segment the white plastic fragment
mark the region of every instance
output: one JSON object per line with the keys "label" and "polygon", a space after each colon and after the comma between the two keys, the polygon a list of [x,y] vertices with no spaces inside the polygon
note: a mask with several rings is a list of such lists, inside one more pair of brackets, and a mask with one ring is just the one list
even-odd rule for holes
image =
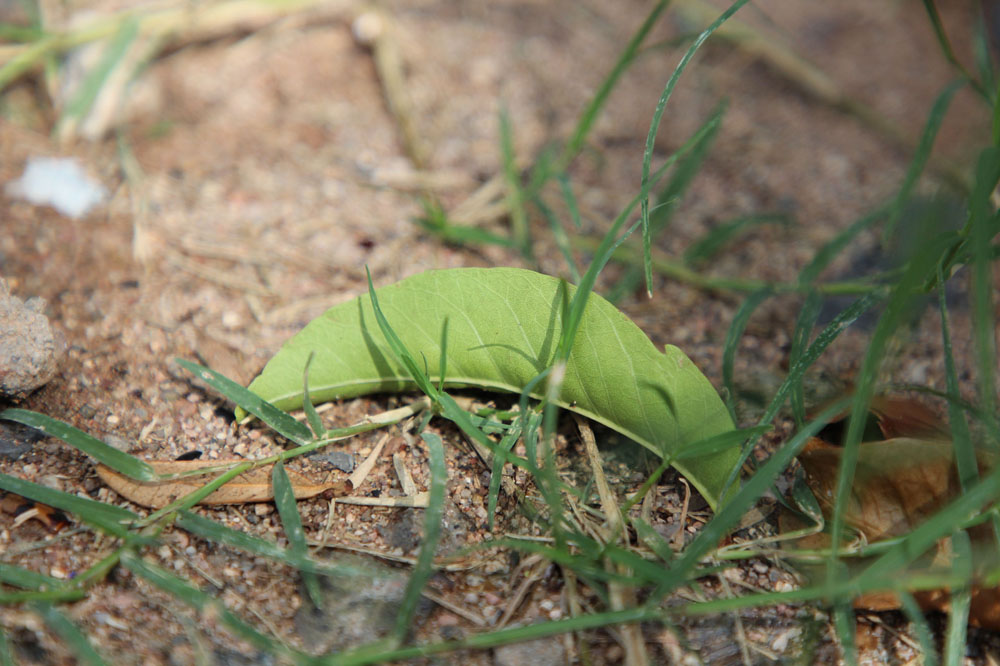
{"label": "white plastic fragment", "polygon": [[28,160],[25,170],[20,179],[9,182],[4,190],[8,196],[23,199],[35,205],[49,205],[63,215],[76,219],[83,217],[95,206],[103,202],[108,194],[107,190],[99,183],[89,177],[75,159],[69,158],[33,157]]}

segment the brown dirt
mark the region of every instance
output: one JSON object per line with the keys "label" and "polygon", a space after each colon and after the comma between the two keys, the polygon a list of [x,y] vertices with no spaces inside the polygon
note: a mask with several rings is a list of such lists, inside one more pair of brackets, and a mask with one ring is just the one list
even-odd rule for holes
{"label": "brown dirt", "polygon": [[[397,185],[412,170],[368,50],[355,42],[350,25],[359,8],[348,5],[315,20],[278,23],[258,32],[190,44],[157,59],[145,73],[122,135],[142,171],[127,177],[114,139],[63,146],[48,137],[50,113],[37,88],[26,82],[5,93],[21,119],[0,118],[0,183],[18,177],[29,155],[77,156],[114,193],[109,205],[80,221],[0,196],[0,273],[20,297],[42,296],[67,346],[57,378],[20,405],[67,421],[99,437],[111,437],[140,457],[170,460],[189,450],[257,456],[277,452],[281,444],[260,429],[235,427],[227,406],[170,362],[177,356],[202,362],[241,382],[249,381],[286,338],[324,310],[363,291],[365,265],[379,285],[428,269],[474,265],[525,265],[517,255],[493,248],[466,250],[444,245],[411,222],[421,211],[413,192]],[[730,104],[720,136],[659,248],[674,256],[719,222],[740,214],[777,210],[794,214],[796,225],[755,229],[706,270],[721,275],[791,281],[819,245],[895,191],[909,155],[859,120],[809,96],[778,70],[728,43],[718,41],[701,51],[669,104],[657,145],[659,158],[682,143],[724,96]],[[429,170],[453,176],[438,196],[451,209],[501,169],[497,117],[501,104],[510,111],[518,156],[529,158],[550,142],[564,137],[648,8],[646,2],[553,2],[445,3],[432,1],[389,3],[417,127],[430,152]],[[746,7],[740,17],[785,41],[822,68],[851,95],[893,122],[913,141],[937,92],[952,78],[918,3],[803,3],[769,0]],[[247,645],[210,626],[198,644],[197,618],[179,602],[124,574],[115,574],[67,611],[116,663],[192,663],[200,649],[220,655],[255,654]],[[589,232],[599,233],[638,189],[643,147],[653,107],[681,53],[663,48],[642,56],[618,87],[572,171]],[[176,532],[168,532],[154,559],[213,591],[254,625],[299,643],[293,618],[301,602],[295,573]],[[622,305],[655,342],[678,344],[720,386],[722,342],[741,297],[659,279],[653,299],[636,298]],[[0,514],[0,547],[6,560],[58,576],[80,572],[109,547],[89,532],[52,536],[39,525]],[[747,386],[782,373],[799,299],[782,296],[755,314],[740,349],[736,376]],[[475,571],[443,575],[433,582],[439,594],[488,620],[495,619],[527,572],[488,550]],[[104,500],[120,501],[100,484],[87,458],[49,439],[0,471]],[[484,541],[487,474],[452,431],[442,427],[448,442],[450,493],[469,543]],[[944,388],[936,318],[929,314],[893,359],[886,380]],[[649,652],[658,661],[693,653],[710,662],[731,663],[732,619],[691,622],[686,646],[650,627]],[[387,552],[402,510],[338,505],[329,540]],[[753,660],[794,652],[808,609],[779,609],[743,614]],[[989,123],[983,110],[962,92],[938,142],[937,157],[968,165]],[[68,654],[28,610],[4,606],[0,622],[26,662],[60,663]],[[870,659],[906,661],[915,653],[896,637],[906,624],[891,615],[865,619],[861,644]],[[282,541],[280,523],[268,504],[204,510],[213,519]],[[532,588],[511,621],[524,623],[565,613],[562,587],[545,578]],[[831,376],[847,380],[860,362],[866,334],[849,334],[821,364]],[[423,619],[417,636],[427,641],[477,629],[453,612],[435,606]],[[401,403],[405,396],[353,400],[326,412],[327,421],[342,425]],[[773,589],[791,579],[775,563],[735,570],[730,586]],[[421,488],[427,483],[426,453],[405,430],[392,429],[392,439]],[[685,489],[673,476],[660,490],[658,520],[664,527],[676,520]],[[620,660],[622,652],[609,632],[588,638],[594,664]],[[313,499],[299,505],[308,534],[318,535],[327,519],[327,503]],[[967,35],[975,14],[962,2],[943,6],[948,27]],[[364,491],[399,490],[391,464],[385,456]],[[957,354],[968,359],[971,343],[966,314],[958,310],[953,323]],[[538,268],[561,275],[565,267],[553,245],[538,242]],[[672,8],[655,31],[654,41],[690,29]],[[364,456],[380,437],[378,433],[350,440],[346,449]],[[525,529],[505,499],[502,530]],[[992,637],[983,634],[979,655],[997,654]],[[490,654],[461,656],[463,660],[490,664]],[[848,269],[847,255],[832,270]]]}

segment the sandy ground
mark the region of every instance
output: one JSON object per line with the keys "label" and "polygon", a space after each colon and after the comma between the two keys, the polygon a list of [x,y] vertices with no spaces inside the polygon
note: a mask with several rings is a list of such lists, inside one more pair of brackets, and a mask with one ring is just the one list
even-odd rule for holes
{"label": "sandy ground", "polygon": [[[514,264],[565,276],[565,267],[541,219],[534,219],[536,263],[502,249],[450,247],[420,229],[413,160],[387,102],[371,50],[357,41],[350,27],[362,8],[343,2],[273,23],[263,29],[181,45],[152,62],[130,93],[120,138],[60,143],[50,135],[53,116],[39,87],[26,82],[6,91],[0,126],[0,183],[17,178],[31,155],[74,155],[111,193],[110,202],[81,220],[0,196],[0,272],[18,297],[41,296],[66,348],[56,378],[20,405],[64,420],[147,459],[172,459],[189,450],[257,457],[278,451],[281,443],[258,429],[235,427],[228,406],[170,362],[175,356],[200,361],[243,383],[250,380],[285,339],[326,309],[362,292],[366,265],[379,285],[432,268]],[[773,64],[728,42],[708,43],[688,70],[666,112],[654,156],[660,160],[684,141],[723,98],[729,103],[719,138],[657,249],[674,257],[713,227],[738,215],[776,211],[793,217],[793,225],[756,227],[705,269],[708,274],[791,281],[822,243],[896,191],[910,154],[872,126],[816,97]],[[391,2],[385,8],[435,193],[449,211],[501,171],[498,112],[509,111],[517,155],[527,163],[547,145],[563,139],[647,11],[647,2]],[[851,98],[868,105],[914,143],[936,93],[952,78],[918,2],[848,2],[824,5],[766,0],[742,9],[741,18],[818,65]],[[222,663],[262,663],[252,649],[217,628],[197,632],[198,618],[179,602],[126,575],[114,575],[68,611],[116,663],[193,663],[204,652]],[[625,75],[571,171],[587,234],[598,235],[639,187],[644,142],[656,100],[682,52],[665,45],[645,53]],[[296,613],[302,602],[294,572],[176,532],[154,554],[161,563],[213,590],[251,623],[311,650],[325,646]],[[565,597],[553,570],[513,563],[507,553],[486,550],[472,570],[440,574],[431,586],[469,616],[433,604],[420,612],[420,639],[449,638],[480,630],[468,617],[495,625],[523,580],[534,581],[507,622],[527,623],[564,613]],[[743,295],[659,279],[651,300],[637,294],[621,304],[654,341],[679,345],[719,387],[724,336]],[[66,576],[94,562],[106,546],[88,532],[52,536],[39,524],[0,513],[0,547],[7,561]],[[736,363],[738,383],[751,392],[781,376],[800,299],[788,296],[770,300],[751,320]],[[329,539],[340,544],[413,556],[420,522],[408,510],[338,506]],[[440,428],[447,439],[453,545],[484,542],[487,473],[452,430]],[[86,457],[46,439],[15,460],[0,460],[0,471],[104,500],[122,502],[97,479]],[[793,653],[806,625],[828,636],[822,610],[778,608],[744,613],[745,642],[755,663]],[[712,663],[740,663],[731,639],[735,616],[692,621],[681,630],[685,644],[651,628],[647,641],[655,661],[686,653]],[[892,357],[886,380],[943,388],[936,315],[929,313]],[[936,159],[969,166],[989,124],[984,110],[962,92],[939,137]],[[62,663],[67,651],[30,611],[4,606],[0,623],[23,663]],[[901,639],[906,622],[890,614],[858,619],[865,658],[906,662],[915,652]],[[204,510],[215,520],[281,541],[281,527],[269,504]],[[865,330],[848,334],[820,364],[834,382],[849,379],[864,352]],[[348,401],[324,414],[330,423],[345,424],[405,402],[402,396]],[[761,562],[739,570],[733,585],[770,590],[792,578],[777,562]],[[422,488],[429,478],[422,444],[401,427],[389,439]],[[665,527],[676,521],[685,488],[673,475],[659,490],[658,521]],[[623,657],[613,632],[587,636],[592,663],[614,663]],[[684,5],[666,12],[649,43],[693,30]],[[389,458],[383,457],[364,490],[387,493],[399,486]],[[942,7],[948,27],[967,35],[976,14],[963,2]],[[328,519],[326,501],[301,503],[306,531],[317,536]],[[965,311],[957,309],[953,323],[957,355],[968,359],[971,340]],[[873,234],[835,262],[830,274],[847,271],[877,240]],[[505,497],[497,534],[527,529]],[[453,657],[470,663],[518,663],[498,651]],[[381,437],[378,433],[352,439],[344,449],[364,457]],[[558,639],[542,645],[558,664],[575,643]],[[989,653],[992,637],[977,634],[976,656]],[[502,233],[504,220],[490,219],[481,225]],[[925,191],[942,187],[932,176]]]}

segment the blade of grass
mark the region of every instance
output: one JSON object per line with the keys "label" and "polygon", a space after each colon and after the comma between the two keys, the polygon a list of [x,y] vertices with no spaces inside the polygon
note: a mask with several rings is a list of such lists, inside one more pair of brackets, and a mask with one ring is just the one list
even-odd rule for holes
{"label": "blade of grass", "polygon": [[423,216],[416,218],[416,222],[424,229],[447,243],[453,243],[459,245],[492,245],[509,248],[513,247],[513,243],[510,237],[498,235],[472,225],[455,224],[450,221],[447,214],[439,203],[424,200],[423,202],[425,212]]}
{"label": "blade of grass", "polygon": [[[835,317],[817,336],[815,340],[795,365],[791,367],[785,380],[775,393],[758,424],[769,425],[782,407],[795,383],[799,381],[806,371],[841,333],[862,314],[880,300],[875,294],[869,294],[857,300],[850,306]],[[734,466],[725,490],[722,494],[724,496],[736,480],[738,472],[749,457],[756,443],[756,439],[749,439],[744,447],[739,464]]]}
{"label": "blade of grass", "polygon": [[427,445],[429,452],[431,477],[428,506],[425,511],[424,534],[417,561],[410,575],[394,628],[393,634],[396,641],[402,643],[412,628],[413,617],[422,592],[433,572],[433,561],[441,534],[441,522],[444,512],[445,493],[447,480],[447,472],[442,441],[440,437],[432,433],[423,433],[421,437]]}
{"label": "blade of grass", "polygon": [[629,520],[630,525],[635,529],[638,541],[648,548],[664,563],[668,563],[673,560],[675,555],[672,547],[670,543],[650,525],[639,518],[632,517]]}
{"label": "blade of grass", "polygon": [[[205,382],[223,396],[233,402],[242,410],[255,416],[284,437],[300,445],[304,445],[312,441],[312,434],[307,426],[297,421],[293,417],[263,400],[247,389],[215,371],[184,359],[176,358],[175,362]],[[237,418],[243,418],[238,411]]]}
{"label": "blade of grass", "polygon": [[373,652],[365,649],[318,657],[313,663],[317,666],[357,666],[401,662],[458,650],[483,650],[513,643],[525,642],[545,637],[627,623],[664,621],[666,614],[658,609],[631,608],[621,611],[611,611],[600,613],[591,613],[567,619],[521,626],[490,632],[470,635],[460,640],[449,640],[428,644]]}
{"label": "blade of grass", "polygon": [[472,415],[460,407],[450,395],[437,389],[392,328],[380,307],[371,277],[366,268],[370,296],[376,320],[391,351],[408,372],[418,387],[439,409],[441,415],[455,423],[463,432],[504,461],[520,466],[525,466],[525,461],[499,448],[495,442],[474,423]]}
{"label": "blade of grass", "polygon": [[[504,463],[500,457],[494,456],[487,498],[487,528],[491,533],[494,528],[494,519],[502,478]],[[520,414],[513,427],[504,435],[499,444],[499,448],[511,451],[521,435],[524,416]]]}
{"label": "blade of grass", "polygon": [[221,601],[202,591],[158,566],[145,561],[134,553],[127,552],[122,555],[122,564],[133,573],[207,616],[217,618],[237,635],[258,648],[273,654],[280,655],[297,663],[307,663],[306,656],[286,646],[277,640],[259,632],[226,608]]}
{"label": "blade of grass", "polygon": [[844,602],[835,603],[832,613],[833,624],[845,663],[849,666],[857,666],[857,646],[855,638],[855,616],[853,610],[849,604]]}
{"label": "blade of grass", "polygon": [[52,605],[47,603],[32,604],[32,609],[40,615],[44,621],[66,644],[74,656],[80,663],[92,666],[104,666],[105,662],[81,630],[67,617]]}
{"label": "blade of grass", "polygon": [[723,353],[722,374],[726,405],[734,422],[738,421],[735,407],[736,391],[734,380],[734,361],[739,341],[743,334],[751,316],[756,309],[773,294],[770,290],[765,289],[748,295],[734,317],[728,330],[724,344]]}
{"label": "blade of grass", "polygon": [[[949,423],[960,485],[963,491],[978,479],[979,475],[976,454],[972,441],[966,416],[960,405],[948,399]],[[946,292],[943,277],[939,275],[939,308],[941,320],[941,336],[944,356],[946,388],[948,394],[958,396],[959,390],[948,320],[948,312],[946,302]]]}
{"label": "blade of grass", "polygon": [[0,474],[0,490],[5,490],[53,507],[74,515],[80,520],[101,530],[122,538],[129,536],[129,532],[125,524],[137,521],[139,516],[127,510],[114,506],[49,488],[5,474]]}
{"label": "blade of grass", "polygon": [[843,250],[857,235],[886,217],[890,210],[892,204],[884,204],[873,211],[862,217],[840,232],[820,248],[809,263],[803,269],[799,275],[798,281],[800,285],[809,285],[814,283],[822,272]]}
{"label": "blade of grass", "polygon": [[256,465],[248,461],[237,464],[199,488],[175,500],[166,506],[156,511],[138,522],[139,525],[144,526],[150,525],[159,521],[164,517],[177,512],[189,509],[196,505],[209,495],[233,479],[251,469]]}
{"label": "blade of grass", "polygon": [[845,519],[859,453],[859,449],[870,401],[875,391],[875,384],[889,339],[904,321],[904,314],[916,296],[917,290],[928,274],[934,271],[942,250],[934,237],[921,240],[903,275],[893,289],[886,307],[876,326],[857,377],[833,500],[833,511],[829,523],[831,534],[831,552],[827,561],[828,575],[833,575],[836,567]]}
{"label": "blade of grass", "polygon": [[609,74],[602,82],[594,96],[581,114],[573,133],[555,163],[554,171],[563,173],[582,148],[590,131],[600,112],[621,76],[630,65],[638,53],[642,43],[653,27],[668,4],[670,0],[660,0],[653,7],[620,56]]}
{"label": "blade of grass", "polygon": [[[822,297],[817,291],[810,291],[798,315],[792,337],[789,353],[789,366],[794,366],[799,360],[807,348],[811,334],[819,316],[822,304]],[[792,386],[790,395],[793,414],[797,427],[801,425],[805,420],[805,405],[803,376],[799,376]]]}
{"label": "blade of grass", "polygon": [[444,382],[447,375],[448,330],[448,318],[446,317],[442,323],[441,341],[440,346],[441,352],[439,366],[438,370],[439,374],[438,392],[443,392],[444,388]]}
{"label": "blade of grass", "polygon": [[9,408],[0,412],[0,419],[13,421],[36,429],[50,436],[56,437],[105,465],[122,474],[141,481],[152,481],[158,477],[149,464],[113,447],[70,425],[42,414],[18,408]]}
{"label": "blade of grass", "polygon": [[849,403],[849,399],[841,399],[825,409],[763,463],[729,502],[720,508],[716,515],[702,530],[685,550],[674,569],[679,582],[688,574],[695,569],[700,559],[718,544],[732,526],[738,523],[740,519],[753,504],[768,491],[775,478],[786,469],[792,458],[796,456],[809,440]]}
{"label": "blade of grass", "polygon": [[656,137],[665,107],[680,77],[697,51],[713,32],[745,4],[748,0],[737,0],[696,38],[675,68],[662,93],[656,107],[647,137],[643,160],[640,194],[640,204],[643,241],[643,254],[647,292],[651,293],[652,283],[650,223],[649,214],[649,197],[651,185],[650,178],[652,156]]}
{"label": "blade of grass", "polygon": [[225,526],[195,513],[182,511],[175,525],[184,530],[214,542],[242,550],[252,554],[270,558],[301,570],[328,576],[373,577],[372,572],[360,567],[319,562],[300,553],[296,553],[289,549],[283,549],[274,543]]}
{"label": "blade of grass", "polygon": [[989,102],[989,95],[983,88],[981,83],[976,80],[957,57],[945,30],[934,0],[922,0],[942,52],[948,62],[964,77],[969,80],[974,90]]}
{"label": "blade of grass", "polygon": [[741,233],[754,227],[769,224],[781,224],[787,226],[792,222],[787,215],[779,213],[763,213],[759,214],[741,216],[721,224],[708,232],[686,250],[683,255],[684,262],[689,265],[696,265],[707,261],[714,257],[728,244]]}
{"label": "blade of grass", "polygon": [[904,180],[895,199],[891,205],[887,222],[883,230],[883,244],[887,241],[892,235],[903,211],[904,205],[910,200],[915,186],[929,159],[937,135],[954,95],[969,82],[965,79],[959,79],[949,84],[938,96],[934,103],[930,112],[914,155],[910,161]]}
{"label": "blade of grass", "polygon": [[[641,195],[636,195],[629,204],[625,206],[616,218],[596,249],[591,263],[581,279],[567,312],[562,319],[563,326],[555,359],[563,362],[568,359],[587,300],[594,287],[597,277],[618,249],[638,226],[639,222],[634,223],[620,236],[618,235],[634,208],[641,201]],[[698,143],[705,132],[710,130],[704,122],[681,147],[671,155],[652,177],[651,182],[655,184],[666,170]]]}
{"label": "blade of grass", "polygon": [[923,666],[936,666],[938,662],[937,655],[937,650],[933,636],[922,611],[917,604],[912,594],[906,591],[897,594],[900,600],[902,609],[910,622],[920,644],[923,660]]}
{"label": "blade of grass", "polygon": [[546,220],[555,242],[567,265],[571,281],[575,283],[579,282],[580,276],[572,251],[572,247],[569,238],[560,221],[552,210],[545,202],[540,195],[536,195],[531,201]]}
{"label": "blade of grass", "polygon": [[[291,482],[284,468],[283,462],[279,461],[274,466],[272,472],[272,484],[274,492],[276,506],[287,538],[289,542],[289,549],[292,555],[298,558],[305,558],[308,553],[308,546]],[[306,570],[300,570],[309,598],[315,608],[322,608],[323,601],[321,587],[318,579],[314,573]]]}
{"label": "blade of grass", "polygon": [[561,192],[574,227],[578,231],[582,229],[581,218],[576,198],[573,192],[572,185],[566,172],[560,172],[557,176]]}
{"label": "blade of grass", "polygon": [[10,644],[6,637],[6,633],[4,630],[3,626],[0,626],[0,666],[16,666],[10,648]]}
{"label": "blade of grass", "polygon": [[[648,228],[644,228],[644,240],[647,234],[651,240],[659,237],[668,226],[672,218],[673,213],[700,169],[718,133],[727,105],[725,101],[719,103],[695,134],[698,138],[678,161],[670,178],[656,196],[657,204],[649,214]],[[628,267],[623,276],[607,296],[613,303],[634,291],[642,279],[644,268],[633,265]],[[651,271],[648,263],[644,266]]]}
{"label": "blade of grass", "polygon": [[303,408],[310,428],[315,439],[323,439],[327,434],[326,428],[323,425],[310,396],[308,378],[309,368],[314,357],[314,352],[309,352],[303,372]]}
{"label": "blade of grass", "polygon": [[128,16],[121,24],[114,36],[110,39],[96,66],[88,72],[79,89],[68,101],[65,110],[60,119],[60,123],[81,119],[89,112],[115,67],[120,64],[139,33],[139,21],[133,16]]}
{"label": "blade of grass", "polygon": [[951,590],[947,628],[944,649],[944,661],[947,666],[961,666],[964,662],[967,648],[966,639],[971,599],[971,581],[973,577],[972,550],[968,533],[959,530],[952,537],[952,563],[954,574],[970,583],[960,588]]}
{"label": "blade of grass", "polygon": [[389,347],[398,360],[402,363],[420,390],[434,402],[439,402],[440,393],[430,381],[427,375],[390,325],[379,305],[377,295],[370,274],[366,266],[366,272],[370,297],[377,322]]}
{"label": "blade of grass", "polygon": [[2,583],[26,589],[36,590],[46,588],[58,587],[63,585],[63,581],[37,572],[10,564],[0,563],[0,583]]}
{"label": "blade of grass", "polygon": [[514,244],[526,260],[532,260],[532,243],[525,204],[527,199],[522,185],[520,172],[517,166],[514,150],[513,131],[511,127],[509,115],[502,105],[499,114],[499,129],[501,148],[502,165],[507,187],[507,205],[511,226],[511,232]]}
{"label": "blade of grass", "polygon": [[772,429],[772,425],[758,425],[751,427],[729,431],[687,445],[673,456],[673,460],[681,460],[709,455],[713,453],[728,449],[750,438],[758,437]]}
{"label": "blade of grass", "polygon": [[984,18],[981,14],[976,19],[972,44],[976,72],[985,89],[991,92],[990,106],[995,107],[997,102],[996,90],[997,82],[996,70],[991,51],[990,39]]}
{"label": "blade of grass", "polygon": [[972,298],[974,335],[977,365],[978,395],[980,406],[986,415],[985,424],[992,441],[990,445],[995,451],[1000,447],[1000,425],[997,420],[996,377],[997,354],[996,345],[996,313],[993,302],[993,283],[991,249],[992,241],[1000,231],[1000,220],[990,199],[1000,180],[1000,148],[991,147],[981,153],[978,161],[974,186],[969,204],[971,228],[970,233],[972,260]]}

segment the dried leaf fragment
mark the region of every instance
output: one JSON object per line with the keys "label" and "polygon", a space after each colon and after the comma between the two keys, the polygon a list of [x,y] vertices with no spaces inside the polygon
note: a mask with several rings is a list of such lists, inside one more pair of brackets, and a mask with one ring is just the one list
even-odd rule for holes
{"label": "dried leaf fragment", "polygon": [[[199,489],[211,480],[211,475],[183,477],[154,482],[140,482],[125,476],[103,465],[97,465],[97,473],[107,486],[133,503],[150,508],[159,509],[184,496]],[[206,505],[236,504],[272,501],[274,497],[271,482],[273,464],[252,469],[230,481],[204,499],[199,503]],[[304,499],[327,493],[337,496],[345,495],[353,489],[351,482],[346,480],[318,483],[297,472],[288,471],[296,499]],[[227,461],[210,461],[194,460],[190,461],[153,461],[149,463],[158,475],[172,475],[219,466]]]}
{"label": "dried leaf fragment", "polygon": [[[954,460],[954,446],[947,428],[937,415],[921,403],[908,398],[879,396],[872,400],[870,411],[885,439],[860,443],[850,497],[845,512],[845,523],[859,532],[870,543],[908,534],[955,499],[961,492]],[[812,438],[798,458],[806,474],[806,481],[828,519],[833,511],[833,498],[841,463],[842,448],[820,438]],[[970,624],[1000,631],[1000,588],[974,575],[971,588]],[[973,546],[974,561],[995,562],[995,544],[990,526],[982,525],[967,530]],[[950,539],[944,538],[916,563],[917,571],[948,570],[953,556]],[[901,605],[896,593],[875,591],[854,598],[854,608],[877,611],[900,609]],[[923,610],[947,611],[950,605],[950,591],[946,589],[913,590],[914,598]],[[979,449],[976,454],[980,474],[997,467],[996,456]],[[798,544],[804,548],[829,548],[829,534],[817,534]],[[796,527],[792,515],[781,517],[785,532]],[[865,559],[855,563],[863,568]]]}
{"label": "dried leaf fragment", "polygon": [[[901,437],[884,441],[866,442],[859,445],[859,457],[845,518],[846,523],[864,534],[868,541],[872,542],[906,534],[939,510],[958,493],[959,487],[953,464],[952,443],[947,441],[930,441]],[[798,459],[806,473],[807,482],[826,514],[830,515],[841,460],[842,448],[814,438],[806,446]]]}
{"label": "dried leaf fragment", "polygon": [[0,511],[15,516],[14,525],[16,526],[33,519],[45,526],[51,532],[58,532],[70,524],[69,520],[63,512],[48,505],[33,501],[13,493],[0,494]]}

